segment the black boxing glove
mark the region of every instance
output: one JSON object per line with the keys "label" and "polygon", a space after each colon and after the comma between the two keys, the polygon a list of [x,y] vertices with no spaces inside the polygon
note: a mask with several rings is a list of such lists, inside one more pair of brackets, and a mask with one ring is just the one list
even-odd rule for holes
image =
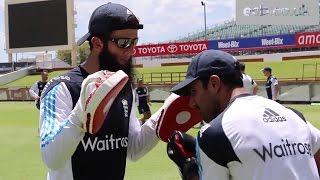
{"label": "black boxing glove", "polygon": [[175,162],[175,163],[178,167],[180,171],[180,174],[183,180],[199,179],[198,178],[199,174],[198,169],[198,164],[196,158],[196,142],[195,138],[187,134],[183,133],[179,131],[174,131],[174,132],[170,137],[168,141],[167,148],[167,153],[170,159]]}

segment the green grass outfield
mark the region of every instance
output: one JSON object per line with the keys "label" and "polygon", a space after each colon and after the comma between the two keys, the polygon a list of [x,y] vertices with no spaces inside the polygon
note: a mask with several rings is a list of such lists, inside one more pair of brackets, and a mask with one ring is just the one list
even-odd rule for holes
{"label": "green grass outfield", "polygon": [[[303,73],[303,64],[314,64],[310,66],[306,66],[305,71],[305,77],[320,77],[320,59],[302,59],[300,60],[296,60],[273,62],[254,62],[246,63],[246,72],[256,80],[264,80],[266,79],[261,72],[261,69],[266,66],[270,66],[273,70],[273,74],[279,79],[286,78],[301,78]],[[156,67],[136,68],[136,73],[140,78],[143,74],[146,82],[151,82],[150,75],[151,73],[168,72],[186,72],[188,66],[184,65],[182,66],[176,66]],[[33,75],[31,76],[27,76],[16,81],[7,84],[0,87],[29,87],[36,81],[40,80],[40,75]],[[50,79],[58,75],[63,73],[65,71],[57,71],[55,72],[49,73],[49,79]],[[316,74],[315,66],[318,62],[318,69]],[[164,78],[164,80],[170,80],[170,78]],[[176,81],[177,81],[177,78],[172,78]]]}
{"label": "green grass outfield", "polygon": [[[285,61],[269,62],[249,62],[245,63],[246,65],[246,72],[256,80],[265,80],[266,78],[261,71],[262,68],[268,66],[272,68],[272,74],[279,78],[302,78],[303,72],[303,64],[312,64],[305,67],[304,71],[305,69],[304,77],[320,77],[320,61],[319,57],[314,59],[305,59]],[[149,74],[155,72],[186,72],[188,66],[177,66],[157,67],[141,68],[137,68],[137,74]],[[318,62],[317,74],[315,69]],[[146,82],[148,82],[151,80],[147,77]]]}
{"label": "green grass outfield", "polygon": [[[0,112],[1,116],[0,121],[0,180],[44,180],[46,175],[46,168],[42,162],[41,159],[39,143],[39,137],[37,136],[38,118],[38,111],[35,107],[33,102],[0,102]],[[177,168],[175,166],[169,159],[166,154],[166,148],[165,143],[159,141],[159,144],[150,152],[137,162],[128,162],[125,180],[178,180],[180,179]],[[290,105],[293,107],[303,112],[307,119],[318,128],[320,128],[319,106],[303,105]],[[161,105],[160,103],[153,103],[151,107],[154,113]],[[196,135],[198,129],[191,129],[189,133]]]}

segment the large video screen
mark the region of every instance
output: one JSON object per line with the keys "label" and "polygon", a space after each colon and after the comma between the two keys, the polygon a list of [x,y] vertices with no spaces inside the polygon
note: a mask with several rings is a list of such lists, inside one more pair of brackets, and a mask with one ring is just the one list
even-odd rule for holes
{"label": "large video screen", "polygon": [[71,17],[73,11],[72,6],[68,6],[70,0],[48,0],[44,1],[34,0],[26,0],[22,1],[6,0],[6,48],[7,52],[42,51],[40,50],[47,51],[63,49],[69,49],[72,45],[70,35],[73,22],[73,17]]}

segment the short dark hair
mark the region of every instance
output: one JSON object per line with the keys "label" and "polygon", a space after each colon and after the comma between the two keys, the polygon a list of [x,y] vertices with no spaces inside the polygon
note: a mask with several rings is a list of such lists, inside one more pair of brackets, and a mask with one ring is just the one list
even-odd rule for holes
{"label": "short dark hair", "polygon": [[47,69],[43,69],[41,72],[41,76],[42,75],[45,73],[49,73]]}
{"label": "short dark hair", "polygon": [[265,71],[272,72],[272,68],[270,67],[266,67],[261,70]]}

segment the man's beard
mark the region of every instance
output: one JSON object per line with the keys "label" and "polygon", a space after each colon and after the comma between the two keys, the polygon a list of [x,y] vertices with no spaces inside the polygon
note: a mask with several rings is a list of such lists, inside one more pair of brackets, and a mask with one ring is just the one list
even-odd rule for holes
{"label": "man's beard", "polygon": [[120,93],[120,94],[125,93],[131,92],[132,86],[133,81],[134,71],[132,63],[132,59],[131,56],[126,65],[120,65],[117,61],[116,57],[111,54],[107,49],[108,48],[103,48],[103,51],[100,53],[99,58],[99,70],[107,70],[113,72],[117,72],[115,71],[121,70],[125,72],[128,75],[129,79],[128,81]]}

